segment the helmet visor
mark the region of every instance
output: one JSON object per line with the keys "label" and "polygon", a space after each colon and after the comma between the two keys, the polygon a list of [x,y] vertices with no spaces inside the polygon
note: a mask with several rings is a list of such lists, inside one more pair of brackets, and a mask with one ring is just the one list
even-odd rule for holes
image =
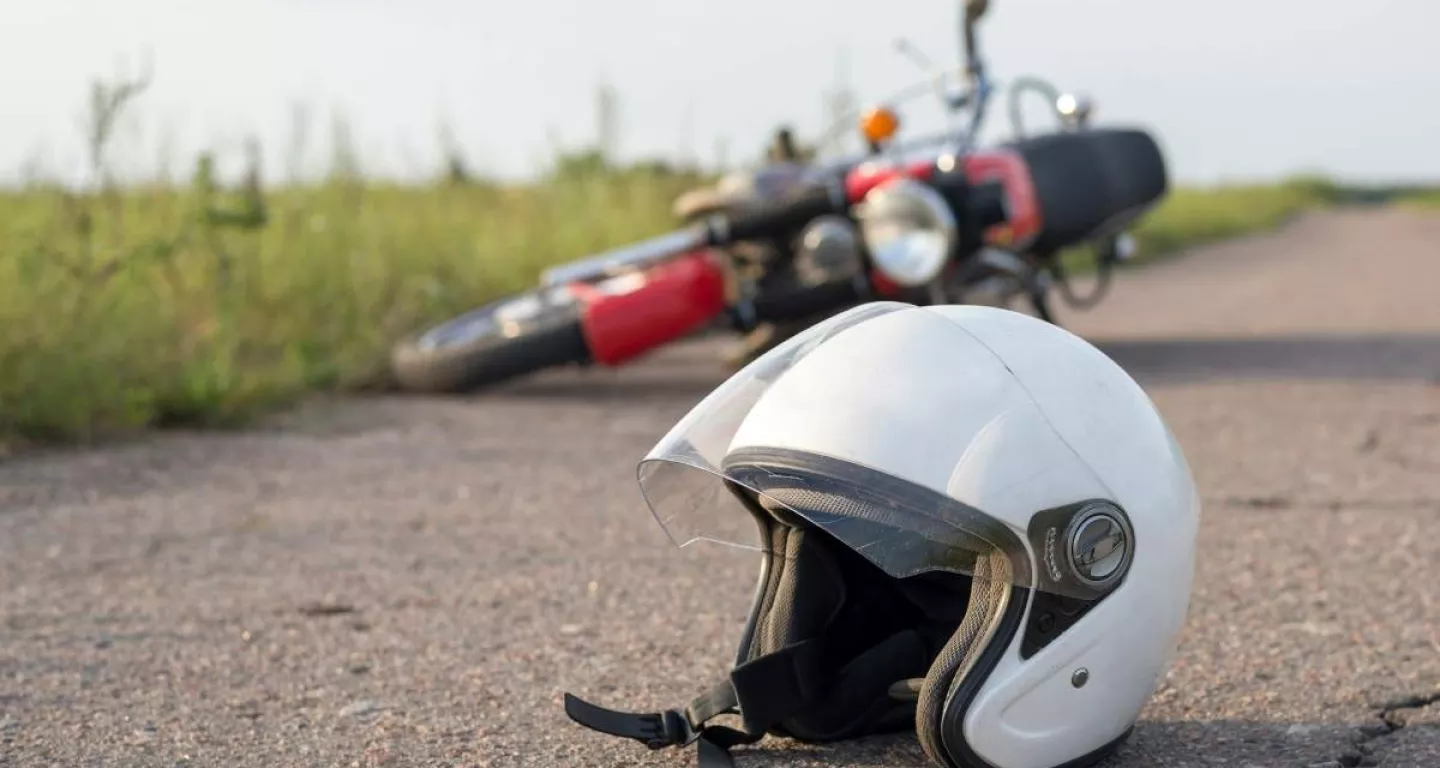
{"label": "helmet visor", "polygon": [[[1096,474],[1063,441],[1007,366],[963,326],[934,312],[900,303],[877,303],[861,306],[805,331],[758,359],[716,389],[675,426],[640,463],[637,476],[648,506],[671,540],[683,547],[702,540],[771,552],[770,540],[756,518],[820,529],[896,579],[937,571],[975,576],[977,559],[1000,552],[1010,564],[1008,569],[986,568],[989,579],[1004,576],[1022,587],[1084,595],[1090,590],[1058,575],[1057,534],[1005,521],[1029,521],[1036,513],[1090,499],[1113,499]],[[841,376],[854,352],[830,343],[844,333],[882,335],[863,347],[900,362],[940,347],[955,357],[918,376],[897,378],[877,397],[872,375]],[[965,401],[971,413],[939,415],[913,403]],[[1109,557],[1114,546],[1098,540],[1084,556]],[[875,359],[865,365],[886,371],[887,359]],[[935,430],[934,419],[945,418],[945,429]],[[1017,475],[1016,452],[1026,457]]]}

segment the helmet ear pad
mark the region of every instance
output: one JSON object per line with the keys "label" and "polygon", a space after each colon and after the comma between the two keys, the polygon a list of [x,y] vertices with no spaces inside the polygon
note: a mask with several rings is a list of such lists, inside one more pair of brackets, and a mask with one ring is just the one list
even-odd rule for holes
{"label": "helmet ear pad", "polygon": [[996,662],[998,653],[984,653],[993,646],[1000,652],[1013,636],[1024,606],[1026,591],[1012,587],[1011,563],[1002,553],[996,552],[977,557],[966,612],[958,627],[935,658],[920,689],[916,715],[917,736],[926,754],[939,764],[961,768],[982,768],[985,764],[976,758],[966,742],[963,732],[964,711],[975,690],[963,696],[961,690],[968,680],[981,681]]}

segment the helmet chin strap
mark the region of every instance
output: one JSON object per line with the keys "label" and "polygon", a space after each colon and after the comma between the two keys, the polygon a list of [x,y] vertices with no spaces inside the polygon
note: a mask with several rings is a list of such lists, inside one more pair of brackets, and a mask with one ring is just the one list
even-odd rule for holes
{"label": "helmet chin strap", "polygon": [[[828,688],[822,665],[824,644],[819,638],[801,642],[735,667],[729,678],[694,699],[684,710],[672,709],[657,713],[640,714],[605,709],[566,693],[564,697],[565,712],[576,723],[606,734],[640,741],[652,749],[697,744],[699,768],[733,768],[729,748],[759,741],[771,727],[822,699]],[[743,730],[708,724],[711,719],[728,714],[739,714],[743,720]]]}
{"label": "helmet chin strap", "polygon": [[734,705],[725,706],[727,700],[734,702],[733,686],[727,681],[698,698],[683,712],[673,709],[651,714],[627,713],[595,706],[566,692],[564,704],[567,715],[577,723],[607,734],[640,741],[652,749],[697,744],[699,767],[704,768],[732,768],[733,762],[728,751],[731,746],[759,741],[764,732],[755,734],[722,726],[707,725],[706,721],[720,715],[735,713]]}
{"label": "helmet chin strap", "polygon": [[914,702],[918,701],[925,678],[911,678],[895,682],[888,690],[888,694],[891,699],[898,701]]}

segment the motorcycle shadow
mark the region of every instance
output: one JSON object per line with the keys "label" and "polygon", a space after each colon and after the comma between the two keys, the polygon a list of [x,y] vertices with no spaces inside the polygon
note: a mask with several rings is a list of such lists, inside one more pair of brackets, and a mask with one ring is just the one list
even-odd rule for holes
{"label": "motorcycle shadow", "polygon": [[[1221,380],[1295,380],[1408,381],[1440,383],[1440,334],[1409,334],[1324,335],[1308,334],[1223,338],[1089,339],[1141,382],[1188,383]],[[721,346],[701,340],[663,351],[620,368],[580,367],[550,371],[487,389],[484,394],[513,400],[618,402],[669,399],[699,401],[734,371],[721,360]]]}
{"label": "motorcycle shadow", "polygon": [[725,380],[734,371],[722,361],[723,346],[711,340],[695,340],[659,351],[618,368],[595,365],[548,371],[487,389],[486,394],[519,400],[621,401],[657,398],[698,401]]}
{"label": "motorcycle shadow", "polygon": [[1402,381],[1407,380],[1440,383],[1440,334],[1399,334],[1333,335],[1311,334],[1233,338],[1128,339],[1120,340],[1090,340],[1131,374],[1142,381],[1181,382],[1232,379],[1280,379]]}

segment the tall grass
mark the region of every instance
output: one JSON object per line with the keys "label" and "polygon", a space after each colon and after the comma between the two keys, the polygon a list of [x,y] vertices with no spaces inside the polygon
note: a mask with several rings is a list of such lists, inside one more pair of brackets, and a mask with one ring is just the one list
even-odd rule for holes
{"label": "tall grass", "polygon": [[[82,191],[39,185],[0,194],[0,436],[81,440],[114,430],[173,424],[231,425],[307,391],[362,387],[384,377],[387,348],[398,336],[531,283],[543,266],[673,227],[669,208],[675,196],[702,180],[656,164],[618,169],[599,150],[563,158],[545,180],[521,187],[479,181],[454,159],[447,176],[429,185],[403,186],[364,180],[345,157],[327,181],[265,191],[255,169],[229,188],[216,179],[210,158],[198,158],[188,182],[121,189],[106,179],[106,141],[117,114],[144,83],[97,84],[92,100],[91,154],[96,185]],[[1299,209],[1327,201],[1325,184],[1177,191],[1139,227],[1138,239],[1145,254],[1161,254],[1190,244],[1274,225]]]}
{"label": "tall grass", "polygon": [[0,371],[0,431],[36,437],[77,437],[102,428],[177,422],[229,423],[306,389],[359,386],[380,374],[386,348],[397,335],[531,282],[543,266],[667,227],[669,201],[684,185],[677,179],[639,174],[596,177],[522,188],[474,186],[411,188],[342,182],[286,190],[265,198],[263,224],[237,224],[220,216],[215,194],[199,183],[187,189],[138,190],[116,195],[84,195],[44,189],[0,196]]}
{"label": "tall grass", "polygon": [[1401,204],[1410,207],[1428,210],[1440,210],[1440,189],[1428,189],[1410,193],[1400,197]]}
{"label": "tall grass", "polygon": [[88,121],[92,185],[80,191],[41,183],[0,195],[0,438],[76,439],[107,431],[164,424],[231,424],[307,390],[361,387],[383,375],[386,348],[399,335],[531,282],[544,266],[668,227],[670,201],[698,178],[656,167],[612,169],[596,151],[561,158],[545,182],[519,187],[478,181],[453,157],[446,177],[428,185],[407,187],[364,180],[342,147],[329,180],[264,191],[255,165],[228,190],[215,176],[213,159],[200,156],[187,183],[120,188],[108,178],[107,145],[120,111],[145,85],[139,80],[95,84]]}

